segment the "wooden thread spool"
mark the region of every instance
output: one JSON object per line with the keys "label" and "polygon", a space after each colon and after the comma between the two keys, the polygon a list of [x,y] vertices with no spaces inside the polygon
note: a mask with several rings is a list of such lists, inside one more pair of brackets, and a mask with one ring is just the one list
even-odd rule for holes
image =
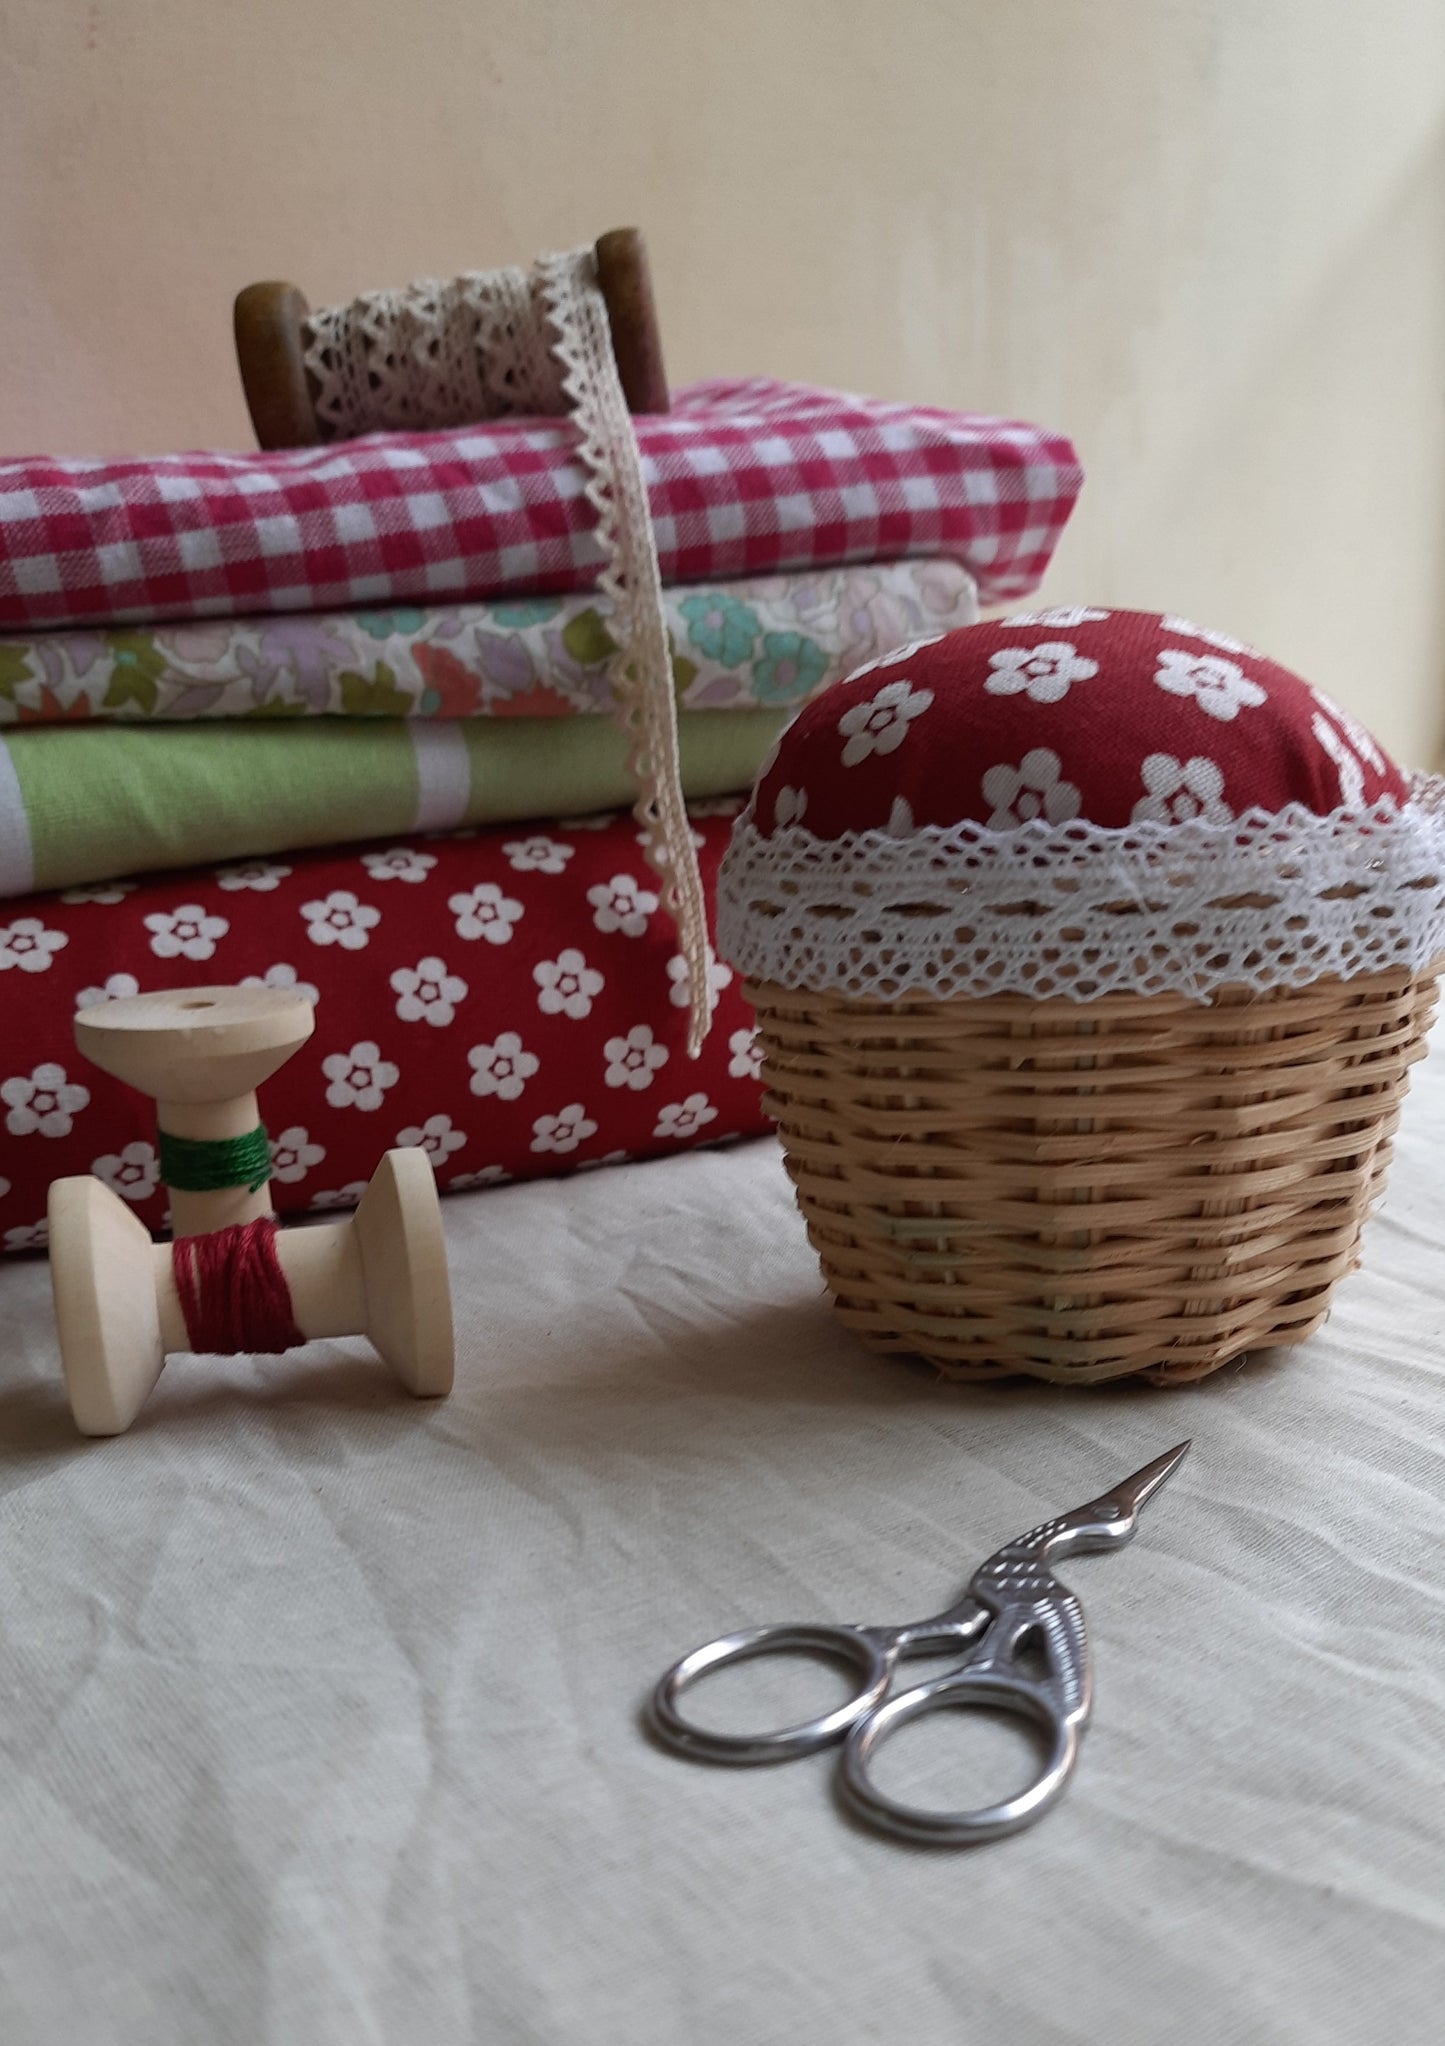
{"label": "wooden thread spool", "polygon": [[[234,303],[234,337],[243,388],[260,449],[269,450],[324,444],[335,438],[335,430],[316,412],[317,388],[305,362],[310,304],[296,284],[274,280],[254,283],[241,290]],[[642,235],[634,227],[607,231],[595,244],[598,286],[607,309],[615,362],[628,409],[632,414],[669,412],[670,398],[648,258]]]}
{"label": "wooden thread spool", "polygon": [[[454,1355],[450,1298],[439,1202],[429,1156],[418,1148],[387,1152],[350,1220],[280,1233],[275,1250],[305,1339],[364,1334],[407,1389],[418,1396],[443,1396],[453,1385]],[[55,1181],[48,1200],[52,1285],[68,1399],[78,1428],[86,1435],[116,1434],[129,1427],[160,1375],[167,1355],[189,1349],[169,1246],[156,1244],[128,1204],[92,1176]],[[260,1122],[254,1089],[311,1036],[315,1016],[305,998],[285,990],[209,987],[118,999],[80,1012],[75,1027],[78,1046],[94,1063],[156,1099],[159,1128],[172,1136],[201,1141],[244,1137]],[[171,1190],[175,1235],[201,1235],[270,1215],[268,1189],[242,1186],[200,1191]]]}

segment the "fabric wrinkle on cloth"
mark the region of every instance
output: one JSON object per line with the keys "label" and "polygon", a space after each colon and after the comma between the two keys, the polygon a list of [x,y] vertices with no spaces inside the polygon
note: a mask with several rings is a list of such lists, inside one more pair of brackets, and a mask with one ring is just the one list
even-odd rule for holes
{"label": "fabric wrinkle on cloth", "polygon": [[[604,561],[570,425],[531,417],[426,433],[376,434],[328,446],[256,453],[191,453],[122,459],[30,457],[0,461],[0,628],[11,631],[103,620],[152,620],[545,594],[591,588]],[[951,557],[969,571],[986,603],[1020,597],[1039,583],[1083,484],[1082,468],[1068,438],[1031,425],[754,379],[713,379],[675,393],[672,411],[634,421],[663,583],[695,584],[908,556]]]}
{"label": "fabric wrinkle on cloth", "polygon": [[[64,1411],[43,1260],[0,1269],[0,1571],[4,1571],[5,1768],[0,1773],[0,2030],[8,2045],[354,2046],[357,2040],[664,2046],[908,2038],[934,2046],[1366,2045],[1433,2040],[1441,2001],[1445,1645],[1438,1574],[1445,1243],[1438,1192],[1445,1079],[1427,1062],[1407,1103],[1390,1195],[1327,1328],[1307,1344],[1174,1392],[943,1388],[926,1370],[865,1355],[834,1325],[771,1141],[446,1202],[461,1367],[451,1400],[421,1408],[396,1390],[361,1343],[322,1343],[279,1360],[175,1360],[127,1437],[81,1448]],[[1188,1435],[1194,1448],[1127,1555],[1060,1566],[1090,1615],[1096,1708],[1075,1783],[1044,1826],[969,1855],[906,1849],[845,1823],[828,1796],[829,1753],[776,1772],[690,1767],[644,1738],[637,1717],[656,1673],[694,1639],[763,1616],[871,1619],[930,1606],[998,1539]],[[948,1795],[942,1748],[914,1755],[927,1795]],[[962,1714],[940,1716],[944,1739],[971,1732]]]}

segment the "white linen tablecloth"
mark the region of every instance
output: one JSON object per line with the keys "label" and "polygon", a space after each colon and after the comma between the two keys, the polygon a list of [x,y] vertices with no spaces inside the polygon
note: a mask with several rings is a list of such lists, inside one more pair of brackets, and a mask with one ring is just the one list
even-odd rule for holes
{"label": "white linen tablecloth", "polygon": [[[329,1343],[278,1361],[177,1361],[128,1437],[82,1445],[63,1408],[43,1261],[0,1270],[0,2037],[7,2046],[453,2046],[672,2046],[863,2041],[1411,2046],[1445,2036],[1445,1363],[1445,1074],[1438,1050],[1409,1102],[1389,1201],[1323,1335],[1184,1391],[954,1388],[916,1365],[869,1356],[833,1323],[774,1146],[764,1143],[451,1200],[446,1209],[460,1332],[459,1386],[448,1403],[419,1406],[393,1390],[364,1344]],[[910,1849],[856,1829],[830,1799],[831,1756],[754,1772],[692,1766],[648,1744],[636,1714],[659,1669],[701,1637],[762,1618],[904,1619],[937,1609],[999,1541],[1087,1497],[1187,1434],[1195,1447],[1125,1552],[1061,1566],[1085,1604],[1096,1660],[1096,1712],[1063,1805],[1022,1837],[968,1853]],[[952,1713],[922,1729],[902,1789],[1001,1793],[1018,1759],[995,1726]],[[979,1767],[942,1777],[944,1748]]]}

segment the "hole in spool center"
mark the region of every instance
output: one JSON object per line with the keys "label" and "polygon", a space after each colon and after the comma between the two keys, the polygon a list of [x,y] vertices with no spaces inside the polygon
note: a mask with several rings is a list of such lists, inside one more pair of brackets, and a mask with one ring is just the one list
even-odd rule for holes
{"label": "hole in spool center", "polygon": [[216,1004],[213,1000],[205,999],[183,1001],[179,1006],[185,1010],[198,1010],[215,1008]]}

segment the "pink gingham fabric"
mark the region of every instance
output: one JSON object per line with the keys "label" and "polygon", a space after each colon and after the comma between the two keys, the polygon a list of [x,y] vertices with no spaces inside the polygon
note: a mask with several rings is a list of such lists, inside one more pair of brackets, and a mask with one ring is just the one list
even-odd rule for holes
{"label": "pink gingham fabric", "polygon": [[[378,434],[321,448],[253,453],[191,453],[131,459],[25,458],[0,462],[0,630],[561,593],[592,586],[602,559],[569,424],[531,418],[428,433]],[[923,555],[954,557],[972,573],[984,603],[1017,599],[1039,583],[1081,487],[1083,473],[1068,438],[1029,425],[752,379],[703,381],[677,393],[672,412],[635,421],[665,583],[710,583],[781,571]]]}

